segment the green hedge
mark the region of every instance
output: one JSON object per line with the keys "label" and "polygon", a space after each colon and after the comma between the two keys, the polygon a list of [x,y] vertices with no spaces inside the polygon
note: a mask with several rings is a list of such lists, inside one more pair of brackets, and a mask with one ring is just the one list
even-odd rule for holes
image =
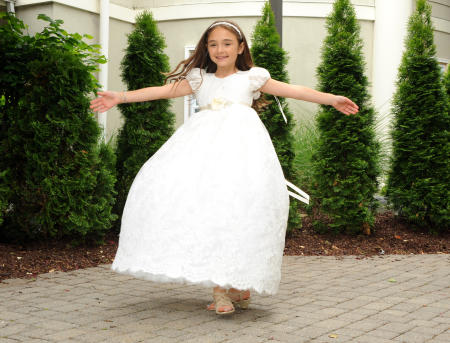
{"label": "green hedge", "polygon": [[0,228],[1,239],[16,240],[60,238],[64,236],[72,237],[74,241],[93,241],[100,242],[116,217],[111,211],[115,199],[114,185],[115,179],[113,151],[104,143],[98,143],[101,131],[89,107],[89,94],[96,91],[98,85],[92,73],[97,70],[96,64],[105,60],[100,57],[96,46],[86,44],[82,39],[91,37],[68,33],[60,27],[63,22],[40,14],[38,18],[47,21],[49,25],[33,36],[22,33],[26,25],[11,14],[1,13],[3,23],[0,27],[0,94],[6,100],[1,108],[0,153],[2,157],[0,167],[0,194],[4,194],[3,189],[8,188],[7,197],[0,202],[4,221]]}

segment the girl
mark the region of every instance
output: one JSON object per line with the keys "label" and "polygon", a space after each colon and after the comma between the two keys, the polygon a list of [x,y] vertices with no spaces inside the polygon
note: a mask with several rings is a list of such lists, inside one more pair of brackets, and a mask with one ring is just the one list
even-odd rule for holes
{"label": "girl", "polygon": [[194,94],[201,110],[190,117],[141,168],[131,185],[123,212],[118,250],[111,267],[114,271],[157,282],[173,282],[213,287],[214,302],[206,308],[220,314],[234,313],[234,304],[247,309],[250,299],[250,289],[262,295],[272,295],[277,293],[281,275],[281,267],[289,209],[289,195],[295,195],[287,190],[286,184],[291,185],[285,178],[268,132],[254,109],[263,104],[260,92],[333,106],[346,115],[358,113],[358,106],[346,97],[320,92],[300,85],[292,85],[271,79],[268,70],[253,65],[251,54],[244,34],[236,23],[229,21],[215,21],[202,35],[193,55],[179,64],[165,79],[175,83],[124,92],[107,91],[98,93],[100,97],[91,101],[92,110],[103,112],[118,104],[177,97]]}

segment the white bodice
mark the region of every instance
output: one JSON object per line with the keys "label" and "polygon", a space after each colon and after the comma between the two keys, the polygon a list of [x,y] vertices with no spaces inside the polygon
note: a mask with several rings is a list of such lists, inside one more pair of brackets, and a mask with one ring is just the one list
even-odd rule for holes
{"label": "white bodice", "polygon": [[223,78],[216,77],[214,73],[206,73],[204,69],[194,68],[190,71],[186,77],[190,84],[197,102],[201,108],[210,105],[217,107],[224,103],[239,103],[251,106],[254,99],[258,99],[260,95],[259,90],[271,76],[266,69],[259,67],[253,67],[245,72],[240,70],[235,73]]}

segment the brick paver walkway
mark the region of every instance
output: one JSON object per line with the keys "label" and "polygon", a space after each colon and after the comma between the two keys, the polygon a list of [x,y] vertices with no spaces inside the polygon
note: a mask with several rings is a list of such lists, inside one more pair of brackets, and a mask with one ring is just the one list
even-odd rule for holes
{"label": "brick paver walkway", "polygon": [[264,297],[253,294],[249,310],[236,309],[236,313],[227,317],[218,316],[212,311],[206,311],[206,306],[212,299],[212,289],[195,286],[155,283],[117,274],[109,270],[109,265],[64,273],[58,272],[41,275],[35,280],[13,279],[0,283],[0,342],[176,342],[193,343],[216,342],[230,343],[287,342],[359,342],[363,343],[414,342],[450,343],[450,255],[401,256],[397,255],[360,259],[355,258],[283,256],[281,288],[276,296]]}

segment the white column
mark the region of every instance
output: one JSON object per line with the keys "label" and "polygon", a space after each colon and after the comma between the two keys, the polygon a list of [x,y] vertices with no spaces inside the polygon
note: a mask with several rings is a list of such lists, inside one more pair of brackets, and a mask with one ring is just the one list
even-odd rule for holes
{"label": "white column", "polygon": [[[99,34],[101,49],[101,54],[105,56],[108,61],[109,30],[109,0],[100,0],[100,34]],[[99,77],[99,81],[103,90],[108,90],[108,62],[104,64],[100,64]],[[102,138],[105,139],[106,138],[107,118],[107,112],[99,113],[98,119],[99,123],[102,128]]]}
{"label": "white column", "polygon": [[374,107],[378,113],[381,126],[378,131],[381,139],[388,137],[388,126],[390,119],[391,100],[395,90],[398,70],[404,49],[404,44],[407,33],[407,27],[408,21],[413,9],[413,0],[375,0],[375,7],[374,44],[373,49],[373,95]]}
{"label": "white column", "polygon": [[16,0],[5,0],[6,5],[6,9],[8,13],[15,13],[15,9],[14,6],[16,2]]}

